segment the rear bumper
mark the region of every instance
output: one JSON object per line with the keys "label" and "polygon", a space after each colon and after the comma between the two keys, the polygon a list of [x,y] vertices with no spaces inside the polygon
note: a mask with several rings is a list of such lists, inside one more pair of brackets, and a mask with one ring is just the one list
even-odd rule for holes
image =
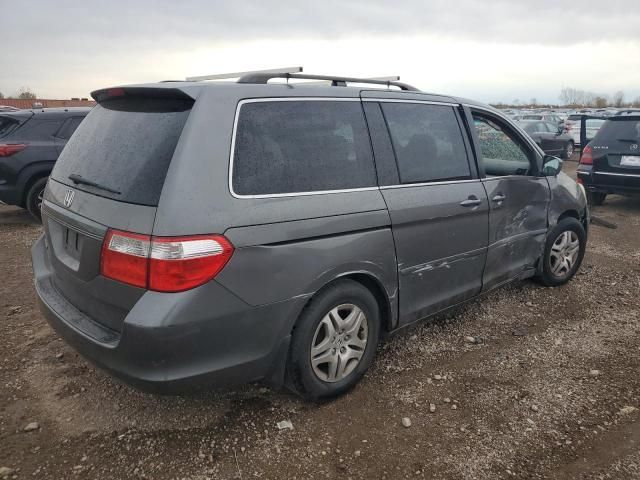
{"label": "rear bumper", "polygon": [[276,386],[282,385],[291,328],[304,302],[303,298],[257,307],[249,306],[214,281],[193,290],[176,294],[146,292],[125,318],[121,331],[110,330],[80,312],[57,291],[46,253],[44,238],[42,236],[32,247],[32,256],[36,291],[40,310],[54,330],[82,355],[100,367],[126,382],[144,390],[162,393],[176,393],[199,388],[218,387],[261,380]]}
{"label": "rear bumper", "polygon": [[581,181],[587,191],[617,194],[640,194],[640,175],[620,174],[608,172],[593,171],[591,167],[581,167],[577,171],[577,176]]}

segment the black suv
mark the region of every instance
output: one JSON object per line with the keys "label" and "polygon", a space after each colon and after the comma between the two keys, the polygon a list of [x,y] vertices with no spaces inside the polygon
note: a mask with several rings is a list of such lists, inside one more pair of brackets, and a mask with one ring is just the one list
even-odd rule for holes
{"label": "black suv", "polygon": [[607,194],[640,194],[640,114],[614,116],[607,119],[593,139],[587,144],[582,153],[577,173],[579,182],[583,184],[587,192],[590,202],[595,205],[601,205],[605,200]]}
{"label": "black suv", "polygon": [[3,112],[0,116],[0,202],[25,208],[39,220],[43,193],[49,175],[60,153],[75,130],[89,112],[91,108],[48,108],[39,110],[30,109],[13,112]]}

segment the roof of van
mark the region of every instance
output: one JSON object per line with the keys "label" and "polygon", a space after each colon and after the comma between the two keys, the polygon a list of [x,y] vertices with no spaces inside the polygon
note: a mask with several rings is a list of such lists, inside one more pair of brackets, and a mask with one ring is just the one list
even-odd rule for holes
{"label": "roof of van", "polygon": [[97,90],[91,93],[92,97],[97,100],[96,96],[116,89],[168,89],[178,90],[195,99],[201,92],[208,90],[227,90],[240,97],[247,95],[256,97],[285,96],[286,92],[292,96],[310,95],[324,97],[359,97],[362,92],[381,92],[394,94],[394,98],[410,98],[414,99],[424,96],[425,100],[438,101],[450,103],[458,103],[486,108],[496,111],[493,107],[473,100],[453,96],[420,91],[409,91],[371,87],[335,86],[313,83],[315,84],[293,82],[287,83],[283,81],[271,83],[240,83],[233,81],[177,81],[170,80],[160,82],[141,84],[135,84],[116,86]]}

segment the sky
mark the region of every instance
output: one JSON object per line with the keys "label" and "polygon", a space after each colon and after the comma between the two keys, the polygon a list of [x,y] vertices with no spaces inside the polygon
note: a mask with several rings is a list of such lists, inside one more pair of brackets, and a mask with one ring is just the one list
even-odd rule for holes
{"label": "sky", "polygon": [[22,87],[28,87],[42,98],[87,97],[92,90],[110,86],[217,73],[303,65],[306,73],[358,76],[400,75],[402,80],[426,91],[461,96],[485,102],[529,102],[533,97],[540,103],[558,103],[561,87],[571,87],[610,95],[621,89],[628,101],[640,96],[640,6],[637,0],[473,0],[317,1],[119,0],[0,0],[3,21],[0,30],[0,90],[5,96],[14,94]]}

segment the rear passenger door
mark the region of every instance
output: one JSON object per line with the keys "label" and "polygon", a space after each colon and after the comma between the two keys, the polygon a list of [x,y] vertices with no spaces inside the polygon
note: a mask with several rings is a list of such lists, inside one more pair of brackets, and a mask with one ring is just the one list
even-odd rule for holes
{"label": "rear passenger door", "polygon": [[400,322],[407,323],[419,319],[469,298],[480,292],[488,237],[488,203],[485,192],[471,160],[471,150],[456,105],[452,104],[368,99],[363,99],[373,143],[381,188],[390,214],[398,264]]}
{"label": "rear passenger door", "polygon": [[503,118],[493,112],[472,108],[468,113],[469,122],[472,127],[479,168],[490,204],[489,241],[486,266],[483,277],[483,288],[486,290],[508,281],[527,271],[534,268],[542,252],[547,229],[547,209],[550,197],[549,185],[547,179],[539,174],[541,159],[531,144]]}

